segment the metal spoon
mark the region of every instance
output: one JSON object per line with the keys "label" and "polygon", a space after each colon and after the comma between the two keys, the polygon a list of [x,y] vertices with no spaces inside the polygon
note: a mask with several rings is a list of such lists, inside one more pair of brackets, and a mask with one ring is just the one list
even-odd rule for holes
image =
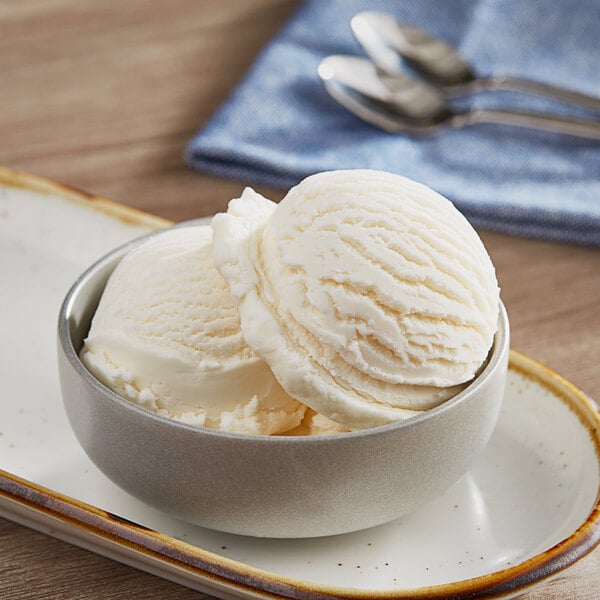
{"label": "metal spoon", "polygon": [[444,97],[436,87],[404,75],[386,80],[371,61],[363,57],[343,55],[336,55],[325,58],[319,65],[318,74],[329,94],[343,106],[361,119],[383,130],[393,133],[404,133],[415,135],[434,133],[447,128],[456,128],[483,123],[508,125],[600,140],[600,122],[563,116],[504,110],[471,110],[462,112],[454,111],[448,106]]}
{"label": "metal spoon", "polygon": [[600,111],[600,98],[544,83],[512,77],[477,77],[471,67],[455,48],[421,30],[403,25],[391,14],[366,11],[359,13],[352,19],[351,25],[353,32],[367,54],[380,70],[391,76],[396,76],[402,73],[401,64],[403,60],[416,71],[420,73],[429,81],[439,86],[446,97],[451,98],[459,97],[482,91],[504,90],[517,91],[546,97],[594,110]]}

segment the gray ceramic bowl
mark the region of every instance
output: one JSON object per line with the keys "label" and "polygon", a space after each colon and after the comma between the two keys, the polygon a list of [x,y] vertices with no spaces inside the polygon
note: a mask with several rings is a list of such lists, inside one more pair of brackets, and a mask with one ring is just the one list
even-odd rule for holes
{"label": "gray ceramic bowl", "polygon": [[501,307],[499,327],[489,361],[475,381],[459,395],[441,405],[407,421],[366,430],[314,438],[254,436],[201,429],[155,415],[119,397],[96,380],[81,363],[78,354],[108,276],[122,256],[138,241],[117,249],[89,268],[71,288],[61,309],[59,319],[59,370],[65,408],[74,432],[92,461],[117,485],[148,504],[187,521],[210,528],[239,534],[267,537],[311,537],[342,533],[374,526],[397,518],[440,494],[465,473],[491,437],[502,403],[509,351],[509,327],[505,308]]}

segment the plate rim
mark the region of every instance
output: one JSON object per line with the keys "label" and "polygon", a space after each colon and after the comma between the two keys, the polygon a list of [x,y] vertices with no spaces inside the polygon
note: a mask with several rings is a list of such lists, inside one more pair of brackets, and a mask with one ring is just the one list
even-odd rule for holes
{"label": "plate rim", "polygon": [[[364,588],[350,588],[314,583],[278,574],[228,558],[138,524],[0,469],[0,514],[6,518],[34,528],[47,520],[57,521],[61,526],[44,531],[101,554],[112,544],[126,552],[108,552],[111,558],[186,585],[214,593],[229,592],[239,597],[292,598],[299,600],[315,600],[340,597],[365,600],[399,600],[440,599],[467,600],[474,595],[497,598],[524,592],[556,576],[592,551],[600,542],[600,489],[594,506],[586,520],[571,534],[547,550],[508,568],[472,578],[417,588],[379,590]],[[170,221],[51,180],[0,166],[0,186],[24,189],[65,200],[100,211],[125,223],[158,229],[172,225]],[[600,466],[600,413],[597,405],[575,385],[545,365],[511,348],[509,362],[510,368],[548,389],[573,412],[590,436]],[[94,544],[83,543],[90,539],[96,540]],[[28,514],[32,520],[20,517]]]}
{"label": "plate rim", "polygon": [[16,189],[23,189],[44,195],[53,196],[80,206],[97,210],[126,224],[140,226],[144,226],[154,229],[158,229],[174,225],[172,221],[80,189],[70,185],[26,172],[0,166],[0,187],[8,187]]}

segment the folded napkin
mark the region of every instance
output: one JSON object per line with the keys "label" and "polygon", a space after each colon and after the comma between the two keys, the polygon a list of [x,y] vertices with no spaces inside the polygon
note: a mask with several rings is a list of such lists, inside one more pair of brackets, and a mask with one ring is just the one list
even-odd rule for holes
{"label": "folded napkin", "polygon": [[[364,9],[390,12],[408,24],[423,28],[459,47],[479,74],[514,75],[562,85],[590,94],[600,95],[600,3],[596,0],[561,0],[530,2],[519,0],[373,0],[314,0],[306,1],[263,52],[238,87],[201,132],[188,145],[184,157],[194,168],[249,183],[288,188],[313,172],[345,168],[370,168],[395,172],[425,183],[452,200],[475,226],[514,234],[600,246],[600,142],[505,126],[481,125],[418,139],[385,133],[358,120],[329,97],[317,76],[317,65],[326,55],[337,53],[363,54],[351,32],[349,22],[354,13]],[[504,92],[501,96],[483,94],[471,101],[484,107],[508,103],[520,109],[537,109],[586,114],[554,102]]]}

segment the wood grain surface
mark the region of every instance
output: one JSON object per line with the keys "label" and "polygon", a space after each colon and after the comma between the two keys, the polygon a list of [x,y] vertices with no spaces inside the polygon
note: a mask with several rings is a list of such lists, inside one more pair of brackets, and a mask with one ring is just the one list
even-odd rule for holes
{"label": "wood grain surface", "polygon": [[[245,182],[222,181],[191,171],[180,156],[188,139],[205,123],[297,4],[290,0],[174,0],[167,2],[108,0],[6,0],[0,4],[0,165],[43,175],[176,221],[211,214],[225,208],[229,199],[239,193]],[[592,397],[600,398],[600,251],[481,232],[498,270],[504,300],[511,319],[513,347],[541,361],[568,377]],[[0,519],[0,597],[4,600],[38,598],[199,598],[200,594]],[[600,595],[600,549],[552,582],[523,597],[529,600],[596,600]],[[283,190],[258,189],[278,200]]]}

